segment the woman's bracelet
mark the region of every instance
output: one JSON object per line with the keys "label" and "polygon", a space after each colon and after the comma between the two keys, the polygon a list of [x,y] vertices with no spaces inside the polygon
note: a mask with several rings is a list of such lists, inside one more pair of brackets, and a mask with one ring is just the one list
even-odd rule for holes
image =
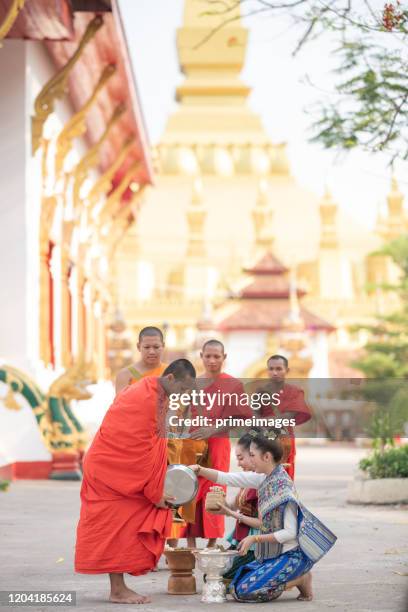
{"label": "woman's bracelet", "polygon": [[258,535],[255,535],[255,541],[256,543],[260,543],[261,542],[259,533]]}

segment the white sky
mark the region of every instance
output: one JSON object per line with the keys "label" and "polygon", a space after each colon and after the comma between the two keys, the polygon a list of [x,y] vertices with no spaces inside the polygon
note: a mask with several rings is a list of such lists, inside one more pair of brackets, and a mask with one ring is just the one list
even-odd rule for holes
{"label": "white sky", "polygon": [[[326,181],[339,205],[347,209],[367,227],[373,227],[379,206],[385,207],[385,197],[389,190],[391,172],[387,165],[388,159],[381,154],[371,155],[362,151],[356,151],[346,155],[326,151],[319,145],[309,143],[311,119],[305,109],[332,91],[331,63],[330,54],[334,43],[328,36],[308,46],[294,58],[290,55],[299,37],[298,33],[280,18],[265,15],[248,18],[245,23],[250,32],[246,63],[242,76],[244,81],[253,88],[249,103],[261,116],[267,132],[273,142],[287,141],[292,172],[301,184],[321,196]],[[184,79],[179,70],[175,42],[176,28],[182,24],[183,0],[119,0],[125,23],[144,115],[151,143],[159,142],[167,117],[175,107],[174,94],[176,85]],[[408,192],[407,163],[395,165],[395,172],[404,193]],[[305,82],[305,74],[313,80],[314,86]]]}

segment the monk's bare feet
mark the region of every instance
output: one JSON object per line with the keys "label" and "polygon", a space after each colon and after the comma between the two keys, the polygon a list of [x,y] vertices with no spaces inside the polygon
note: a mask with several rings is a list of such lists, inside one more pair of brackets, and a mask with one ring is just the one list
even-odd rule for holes
{"label": "monk's bare feet", "polygon": [[143,604],[150,603],[151,599],[136,592],[126,587],[116,591],[111,591],[109,601],[113,603],[128,604]]}
{"label": "monk's bare feet", "polygon": [[297,585],[298,591],[299,589],[300,594],[297,598],[297,600],[302,601],[312,601],[313,597],[312,586],[312,576],[311,572],[309,572],[303,576],[302,584]]}

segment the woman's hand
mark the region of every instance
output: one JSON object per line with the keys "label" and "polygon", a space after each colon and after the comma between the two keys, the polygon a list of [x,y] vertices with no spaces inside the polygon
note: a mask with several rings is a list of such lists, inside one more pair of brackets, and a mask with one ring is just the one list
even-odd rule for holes
{"label": "woman's hand", "polygon": [[238,545],[239,554],[242,556],[246,555],[249,549],[255,542],[256,541],[254,536],[250,535],[241,540]]}
{"label": "woman's hand", "polygon": [[197,440],[206,440],[215,435],[218,431],[215,427],[201,427],[203,428],[198,428],[190,432],[189,437],[190,439]]}
{"label": "woman's hand", "polygon": [[194,470],[194,473],[198,474],[200,470],[200,466],[197,464],[193,464],[195,465],[190,465],[188,466],[193,472]]}
{"label": "woman's hand", "polygon": [[221,503],[218,503],[217,505],[220,513],[229,516],[233,516],[231,517],[237,518],[237,513],[235,512],[225,504]]}

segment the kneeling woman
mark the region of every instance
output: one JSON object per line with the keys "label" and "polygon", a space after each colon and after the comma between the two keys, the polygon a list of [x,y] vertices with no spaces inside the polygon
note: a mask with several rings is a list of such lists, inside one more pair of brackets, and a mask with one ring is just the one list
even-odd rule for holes
{"label": "kneeling woman", "polygon": [[[254,486],[258,485],[258,505],[260,524],[260,535],[249,535],[240,542],[239,549],[241,555],[245,555],[251,546],[256,543],[255,560],[238,568],[230,585],[230,592],[237,601],[246,602],[265,602],[277,599],[285,589],[297,587],[300,593],[298,600],[308,601],[312,600],[312,585],[311,568],[334,544],[336,537],[298,501],[293,483],[280,463],[282,456],[282,447],[278,441],[258,434],[254,436],[250,448],[251,459],[256,474],[247,472],[244,477]],[[233,474],[227,474],[215,480],[229,481]]]}

